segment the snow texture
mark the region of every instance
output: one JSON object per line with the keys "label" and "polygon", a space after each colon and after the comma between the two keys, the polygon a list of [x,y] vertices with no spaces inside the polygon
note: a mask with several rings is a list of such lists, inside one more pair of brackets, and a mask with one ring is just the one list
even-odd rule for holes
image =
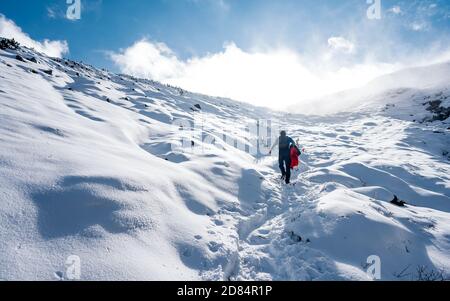
{"label": "snow texture", "polygon": [[[66,260],[71,255],[80,256],[82,280],[369,280],[367,258],[374,254],[381,258],[381,275],[383,280],[419,280],[424,267],[448,278],[450,271],[450,121],[435,119],[429,103],[438,99],[442,108],[450,107],[449,63],[391,75],[374,82],[367,91],[347,92],[360,102],[344,112],[323,116],[305,116],[272,111],[225,99],[195,94],[155,82],[112,73],[68,60],[51,58],[23,47],[0,51],[0,280],[67,280]],[[285,186],[279,179],[277,157],[252,156],[228,144],[221,134],[228,133],[250,148],[250,142],[245,131],[246,122],[270,118],[281,120],[290,135],[305,149],[299,169],[293,175],[295,185]],[[213,145],[197,139],[192,141],[201,152],[176,151],[170,145],[178,143],[187,132],[171,124],[180,117],[190,121],[201,118],[205,130],[216,137]],[[404,79],[436,72],[445,77],[433,82],[430,78],[407,87]],[[395,195],[407,203],[403,208],[390,203]]]}

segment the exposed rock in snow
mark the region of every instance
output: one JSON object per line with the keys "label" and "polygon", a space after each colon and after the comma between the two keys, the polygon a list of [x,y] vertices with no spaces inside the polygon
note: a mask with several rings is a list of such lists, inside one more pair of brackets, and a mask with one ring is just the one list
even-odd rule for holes
{"label": "exposed rock in snow", "polygon": [[18,55],[17,54],[15,58],[20,61],[23,62],[25,62],[24,58],[22,56]]}
{"label": "exposed rock in snow", "polygon": [[13,39],[0,38],[0,49],[2,50],[11,49],[15,50],[19,48],[20,46],[18,42]]}
{"label": "exposed rock in snow", "polygon": [[[439,121],[444,121],[450,117],[450,107],[445,107],[441,106],[443,101],[441,100],[436,100],[432,101],[429,101],[427,104],[429,105],[427,109],[429,111],[433,113],[434,113],[434,115],[432,119],[432,121],[441,120]],[[445,99],[447,99],[447,96],[445,96]]]}

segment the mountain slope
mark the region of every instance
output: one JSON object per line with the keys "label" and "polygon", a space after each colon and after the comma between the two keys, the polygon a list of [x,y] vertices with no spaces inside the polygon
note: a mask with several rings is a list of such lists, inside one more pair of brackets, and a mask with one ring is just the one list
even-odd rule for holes
{"label": "mountain slope", "polygon": [[[364,107],[372,107],[384,104],[402,102],[407,104],[411,103],[410,98],[419,98],[423,96],[431,97],[435,94],[448,94],[448,80],[450,77],[450,62],[446,62],[423,67],[418,67],[401,70],[394,73],[382,76],[372,81],[363,87],[329,95],[309,102],[300,103],[290,107],[288,111],[304,114],[317,114],[319,115],[332,114],[340,112],[358,112]],[[414,109],[413,112],[420,112],[421,110]],[[449,107],[448,100],[445,106]]]}
{"label": "mountain slope", "polygon": [[[381,258],[382,279],[419,279],[432,271],[446,278],[450,269],[450,167],[448,159],[450,144],[447,121],[412,122],[412,115],[423,118],[433,116],[420,101],[427,102],[442,99],[441,105],[446,105],[448,90],[423,90],[407,99],[408,92],[392,95],[386,103],[383,99],[356,112],[325,117],[311,117],[274,112],[229,100],[199,95],[150,81],[114,74],[72,61],[49,58],[26,48],[0,50],[0,188],[0,279],[69,279],[66,262],[69,256],[76,255],[81,259],[81,280],[235,280],[332,280],[345,279],[366,280],[367,258],[374,254]],[[248,133],[247,124],[256,124],[256,119],[274,119],[305,147],[300,170],[294,173],[295,186],[284,186],[279,181],[276,157],[252,155],[235,147],[236,142],[249,148],[256,146],[256,138]],[[389,203],[395,195],[409,203],[405,208]],[[406,112],[399,104],[418,103]],[[186,148],[180,148],[183,136],[188,144]],[[214,144],[203,142],[207,135]],[[190,131],[194,121],[198,131]]]}
{"label": "mountain slope", "polygon": [[[206,254],[208,240],[214,240],[216,235],[209,234],[215,227],[208,215],[213,215],[221,206],[232,206],[236,201],[236,184],[241,168],[252,169],[252,159],[247,155],[230,149],[226,152],[216,149],[212,152],[205,151],[201,156],[171,152],[170,143],[176,139],[178,129],[171,126],[171,120],[178,116],[192,119],[193,98],[181,96],[178,90],[157,84],[148,85],[124,76],[118,76],[67,61],[53,60],[22,48],[18,53],[25,59],[36,58],[38,63],[17,61],[15,52],[2,52],[1,110],[2,236],[2,273],[1,278],[14,279],[51,279],[70,254],[82,257],[83,274],[86,279],[198,279],[197,268],[209,261],[216,262],[214,253]],[[243,116],[228,113],[238,104],[223,100],[221,108],[206,97],[194,100],[214,116],[210,122],[219,124],[221,128]],[[178,256],[192,245],[197,245],[196,236],[204,236],[204,248],[196,254],[198,261]],[[215,177],[216,169],[225,173],[215,184],[210,180]],[[225,165],[238,165],[229,171]],[[52,75],[46,74],[51,69]]]}

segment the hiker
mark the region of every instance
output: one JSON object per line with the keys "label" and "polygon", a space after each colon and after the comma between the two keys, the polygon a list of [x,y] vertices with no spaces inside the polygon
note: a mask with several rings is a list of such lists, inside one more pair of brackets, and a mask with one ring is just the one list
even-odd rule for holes
{"label": "hiker", "polygon": [[280,136],[274,144],[271,149],[269,153],[271,155],[273,150],[278,143],[279,149],[279,167],[281,171],[282,175],[281,180],[285,180],[286,184],[290,184],[291,170],[291,163],[290,152],[291,146],[295,146],[294,140],[288,136],[287,137],[286,131],[281,131]]}

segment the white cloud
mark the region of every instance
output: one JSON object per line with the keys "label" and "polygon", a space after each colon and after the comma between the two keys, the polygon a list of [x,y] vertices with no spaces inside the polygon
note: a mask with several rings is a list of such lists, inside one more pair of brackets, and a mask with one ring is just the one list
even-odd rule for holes
{"label": "white cloud", "polygon": [[350,41],[342,37],[330,37],[328,40],[328,46],[334,50],[341,51],[347,53],[353,53],[355,50],[355,44]]}
{"label": "white cloud", "polygon": [[228,11],[230,8],[230,4],[224,0],[219,0],[218,3],[219,7],[224,10]]}
{"label": "white cloud", "polygon": [[391,8],[388,11],[394,14],[398,15],[403,14],[403,12],[400,6],[395,6]]}
{"label": "white cloud", "polygon": [[36,51],[44,53],[49,56],[54,57],[62,57],[63,54],[68,53],[69,49],[66,41],[58,41],[60,40],[53,41],[46,39],[41,42],[33,40],[29,35],[23,32],[21,28],[16,25],[13,21],[8,19],[3,15],[0,14],[0,36],[6,38],[13,38],[20,43],[20,44],[30,48],[34,48]]}
{"label": "white cloud", "polygon": [[424,31],[428,30],[429,26],[427,22],[421,21],[415,21],[410,24],[410,29],[412,29],[414,31]]}
{"label": "white cloud", "polygon": [[[378,64],[361,64],[350,67],[319,67],[294,51],[282,48],[260,51],[256,50],[249,52],[241,49],[233,43],[226,44],[221,52],[200,57],[195,57],[188,60],[181,60],[164,44],[143,39],[137,42],[132,46],[117,53],[109,53],[110,57],[123,72],[137,76],[150,78],[184,88],[191,91],[212,95],[228,97],[239,100],[274,108],[281,108],[317,97],[347,89],[358,87],[378,76],[394,70],[394,66]],[[346,45],[346,52],[350,46]]]}
{"label": "white cloud", "polygon": [[54,9],[55,8],[49,7],[45,8],[47,9],[47,16],[52,19],[55,19],[57,15],[57,14]]}
{"label": "white cloud", "polygon": [[153,43],[144,39],[137,42],[132,46],[124,50],[120,53],[110,53],[110,57],[115,63],[121,67],[122,72],[141,76],[151,78],[155,80],[162,81],[178,76],[180,72],[185,68],[184,64],[178,60],[174,53],[164,43]]}
{"label": "white cloud", "polygon": [[230,9],[230,5],[227,0],[187,0],[190,2],[195,3],[201,5],[207,4],[212,5],[222,11],[228,12]]}

